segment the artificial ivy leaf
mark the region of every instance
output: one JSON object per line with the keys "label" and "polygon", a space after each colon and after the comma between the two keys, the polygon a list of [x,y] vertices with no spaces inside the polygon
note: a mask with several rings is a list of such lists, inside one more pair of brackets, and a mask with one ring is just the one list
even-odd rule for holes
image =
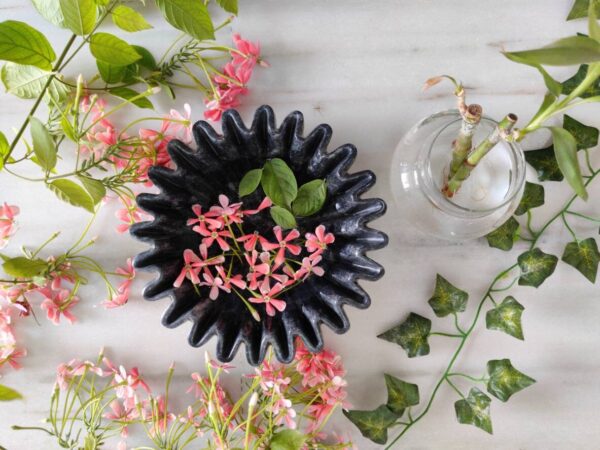
{"label": "artificial ivy leaf", "polygon": [[387,429],[396,422],[397,417],[386,405],[382,405],[372,411],[354,410],[343,410],[343,414],[358,428],[363,436],[378,444],[385,444],[387,441]]}
{"label": "artificial ivy leaf", "polygon": [[97,18],[97,7],[93,0],[60,0],[60,9],[64,18],[64,23],[74,34],[82,36],[87,35],[93,31]]}
{"label": "artificial ivy leaf", "polygon": [[60,0],[31,0],[35,8],[42,17],[54,25],[61,28],[65,28],[64,17],[60,8]]}
{"label": "artificial ivy leaf", "polygon": [[8,154],[10,150],[10,146],[6,137],[4,133],[0,131],[0,171],[1,171],[4,165],[4,160]]}
{"label": "artificial ivy leaf", "polygon": [[575,268],[590,281],[595,284],[600,258],[596,240],[592,237],[579,242],[575,241],[567,244],[563,253],[562,260]]}
{"label": "artificial ivy leaf", "polygon": [[453,313],[463,312],[465,310],[468,298],[468,293],[457,288],[440,275],[437,274],[436,279],[436,283],[433,295],[428,302],[438,317],[444,317]]}
{"label": "artificial ivy leaf", "polygon": [[486,235],[487,242],[490,247],[497,248],[506,251],[512,249],[514,242],[518,239],[520,224],[512,215],[507,221],[495,230]]}
{"label": "artificial ivy leaf", "polygon": [[588,195],[581,172],[577,155],[577,143],[575,139],[569,132],[562,128],[558,127],[548,127],[552,134],[556,160],[561,171],[572,188],[582,199],[586,200]]}
{"label": "artificial ivy leaf", "polygon": [[35,117],[30,117],[30,129],[32,140],[34,153],[37,159],[37,163],[47,172],[51,170],[55,167],[57,160],[57,151],[55,143],[50,133],[41,121]]}
{"label": "artificial ivy leaf", "polygon": [[113,23],[121,29],[128,32],[135,32],[153,28],[139,12],[130,7],[123,5],[118,5],[111,11]]}
{"label": "artificial ivy leaf", "polygon": [[255,191],[258,187],[260,183],[262,175],[263,170],[260,168],[251,170],[245,174],[240,182],[238,190],[240,197],[246,196],[250,194]]}
{"label": "artificial ivy leaf", "polygon": [[301,217],[305,217],[313,215],[322,209],[326,199],[327,187],[325,180],[317,179],[306,183],[298,189],[297,197],[295,199],[292,203],[292,209],[295,215]]}
{"label": "artificial ivy leaf", "polygon": [[66,179],[58,179],[46,184],[48,188],[55,193],[58,198],[74,206],[81,207],[93,213],[95,204],[93,198],[83,188],[73,181]]}
{"label": "artificial ivy leaf", "polygon": [[294,174],[284,160],[278,158],[274,158],[266,162],[263,168],[261,180],[261,185],[266,195],[272,200],[274,204],[283,207],[289,208],[297,195],[297,182]]}
{"label": "artificial ivy leaf", "polygon": [[199,40],[214,39],[214,27],[210,15],[204,2],[183,0],[155,0],[158,7],[167,21],[174,27],[182,31]]}
{"label": "artificial ivy leaf", "polygon": [[296,227],[296,221],[292,213],[291,213],[286,209],[276,205],[275,205],[270,208],[270,212],[271,216],[275,223],[285,229],[290,229]]}
{"label": "artificial ivy leaf", "polygon": [[455,410],[458,422],[462,424],[471,424],[485,431],[490,434],[493,434],[492,425],[490,414],[490,408],[491,398],[477,388],[471,388],[468,397],[455,402]]}
{"label": "artificial ivy leaf", "polygon": [[95,205],[99,203],[105,197],[106,193],[106,189],[103,183],[99,180],[90,177],[84,176],[79,176],[77,177],[91,197]]}
{"label": "artificial ivy leaf", "polygon": [[487,312],[486,317],[486,325],[487,329],[501,331],[520,340],[524,340],[521,321],[522,312],[525,308],[512,296],[508,296],[499,304]]}
{"label": "artificial ivy leaf", "polygon": [[[27,99],[35,99],[41,94],[52,72],[46,71],[34,66],[11,63],[6,63],[2,68],[0,75],[7,92],[11,93],[20,98]],[[55,75],[44,95],[44,99],[46,103],[51,104],[55,102],[60,104],[67,96],[70,90],[68,87],[56,79],[60,75]],[[51,102],[50,98],[54,99]]]}
{"label": "artificial ivy leaf", "polygon": [[397,417],[401,417],[407,407],[413,406],[418,404],[420,400],[418,387],[416,384],[408,383],[388,374],[384,374],[387,389],[388,397],[386,405]]}
{"label": "artificial ivy leaf", "polygon": [[[571,9],[567,18],[567,21],[587,17],[588,15],[590,0],[575,0],[575,1]],[[595,5],[597,15],[600,15],[600,3]]]}
{"label": "artificial ivy leaf", "polygon": [[150,100],[146,97],[139,97],[140,93],[139,93],[132,89],[127,87],[115,87],[108,90],[110,94],[128,101],[136,106],[140,108],[147,109],[154,109],[154,106]]}
{"label": "artificial ivy leaf", "polygon": [[23,398],[21,394],[14,390],[4,385],[0,385],[0,401],[11,401]]}
{"label": "artificial ivy leaf", "polygon": [[2,268],[7,275],[17,278],[32,278],[43,273],[46,269],[48,264],[44,261],[40,259],[31,259],[24,256],[17,256],[19,257],[9,258],[3,263]]}
{"label": "artificial ivy leaf", "polygon": [[[572,77],[566,80],[562,84],[562,90],[563,94],[568,95],[580,84],[587,75],[589,68],[588,64],[582,64],[579,68],[576,74]],[[595,97],[600,95],[600,78],[598,78],[582,93],[578,97],[585,98]]]}
{"label": "artificial ivy leaf", "polygon": [[141,54],[141,59],[136,62],[139,65],[150,70],[153,70],[157,68],[157,64],[155,58],[149,50],[144,47],[136,45],[131,45],[140,56]]}
{"label": "artificial ivy leaf", "polygon": [[487,370],[489,377],[487,388],[488,392],[500,400],[505,402],[514,394],[537,382],[534,379],[522,373],[513,367],[509,359],[502,359],[500,360],[490,360],[487,364]]}
{"label": "artificial ivy leaf", "polygon": [[599,130],[591,126],[584,125],[584,124],[565,114],[563,120],[563,128],[569,132],[576,140],[578,150],[593,148],[598,144]]}
{"label": "artificial ivy leaf", "polygon": [[90,50],[92,54],[96,59],[113,65],[122,66],[126,66],[139,60],[141,57],[132,46],[125,41],[111,34],[103,32],[96,32],[90,38]]}
{"label": "artificial ivy leaf", "polygon": [[303,447],[307,439],[307,436],[300,432],[296,430],[290,429],[284,429],[274,434],[270,441],[269,450],[301,450]]}
{"label": "artificial ivy leaf", "polygon": [[216,0],[220,7],[224,9],[224,10],[233,14],[236,15],[238,14],[238,0]]}
{"label": "artificial ivy leaf", "polygon": [[27,24],[19,21],[8,20],[0,23],[0,59],[26,65],[32,65],[45,70],[52,70],[52,62],[56,59],[56,55],[46,37],[39,31]]}
{"label": "artificial ivy leaf", "polygon": [[531,183],[527,181],[525,185],[524,191],[520,203],[515,211],[515,215],[520,215],[524,214],[529,210],[536,207],[542,206],[544,203],[544,199],[545,195],[544,188],[541,184]]}
{"label": "artificial ivy leaf", "polygon": [[423,356],[429,354],[430,350],[428,339],[431,329],[431,320],[414,313],[410,313],[406,320],[402,323],[394,327],[379,335],[378,338],[400,345],[406,351],[409,358],[419,356]]}
{"label": "artificial ivy leaf", "polygon": [[556,256],[542,252],[538,247],[520,254],[517,261],[521,271],[518,283],[520,285],[538,287],[553,273],[556,267],[558,260]]}
{"label": "artificial ivy leaf", "polygon": [[577,35],[561,39],[541,48],[530,50],[514,52],[504,52],[505,56],[513,60],[521,60],[530,64],[534,64],[556,66],[567,66],[600,61],[600,44],[593,39],[586,36]]}
{"label": "artificial ivy leaf", "polygon": [[558,166],[554,152],[554,147],[551,145],[543,149],[528,151],[524,152],[526,161],[536,170],[539,181],[562,181],[564,177]]}

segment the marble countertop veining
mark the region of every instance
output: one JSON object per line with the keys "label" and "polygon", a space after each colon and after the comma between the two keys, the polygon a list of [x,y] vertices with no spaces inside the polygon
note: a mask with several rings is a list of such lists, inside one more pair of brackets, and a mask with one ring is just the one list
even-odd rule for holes
{"label": "marble countertop veining", "polygon": [[[524,118],[533,115],[543,95],[543,85],[534,70],[509,62],[498,53],[502,49],[531,48],[584,29],[584,23],[565,23],[571,0],[507,0],[501,3],[490,0],[374,0],[369,2],[354,0],[240,0],[240,17],[231,27],[250,39],[259,40],[271,68],[256,74],[240,112],[249,121],[253,110],[262,104],[272,104],[280,121],[290,110],[304,111],[306,131],[324,121],[334,128],[331,148],[352,141],[360,150],[354,170],[371,168],[379,178],[370,195],[383,197],[389,204],[388,213],[375,224],[390,235],[390,245],[371,256],[386,267],[387,275],[377,283],[362,283],[373,298],[369,310],[347,309],[352,328],[343,336],[324,330],[327,345],[342,355],[348,372],[349,400],[356,409],[371,409],[385,401],[384,372],[419,384],[423,397],[428,394],[453,349],[452,341],[433,340],[431,356],[408,361],[402,349],[377,339],[376,335],[397,323],[410,311],[426,314],[436,272],[472,294],[468,315],[494,275],[514,261],[523,243],[508,254],[490,249],[483,240],[455,244],[419,238],[397,224],[404,211],[391,198],[388,173],[394,147],[404,132],[422,117],[454,105],[449,89],[437,88],[424,95],[420,89],[425,78],[445,72],[465,80],[471,100],[483,104],[487,114],[495,118],[511,110]],[[560,263],[555,275],[539,288],[515,288],[514,295],[526,308],[523,318],[526,339],[523,343],[500,333],[479,329],[458,360],[458,368],[470,373],[483,373],[486,360],[507,357],[539,382],[504,403],[493,401],[493,437],[473,427],[456,424],[453,405],[456,394],[444,387],[429,414],[407,435],[400,449],[592,450],[600,448],[600,427],[598,419],[600,358],[600,292],[571,267]],[[188,384],[183,374],[201,369],[203,351],[186,346],[188,325],[172,330],[161,327],[159,319],[168,301],[142,302],[141,288],[153,275],[143,273],[135,283],[133,298],[125,309],[106,311],[98,306],[105,292],[97,279],[82,290],[78,324],[56,327],[48,322],[21,321],[17,332],[29,351],[23,371],[7,373],[1,381],[26,393],[25,401],[0,406],[0,443],[10,450],[50,449],[45,435],[10,431],[11,424],[33,424],[44,418],[57,364],[73,357],[92,358],[102,345],[120,362],[138,365],[153,379],[158,381],[174,358],[178,366],[177,387]],[[0,200],[21,205],[20,228],[12,246],[38,241],[59,228],[65,231],[49,250],[63,248],[82,227],[87,214],[59,202],[40,185],[26,184],[3,174],[0,178]],[[146,246],[114,231],[113,209],[103,209],[93,230],[99,237],[93,253],[104,265],[115,266]],[[0,19],[23,20],[47,33],[55,47],[62,46],[68,33],[56,30],[37,15],[27,0],[3,0],[0,5]],[[30,105],[3,92],[0,96],[1,129],[6,132],[20,123]],[[164,49],[175,32],[164,25],[149,31],[127,37],[132,41],[152,49]],[[540,242],[543,249],[560,255],[568,236],[558,225]],[[377,449],[340,416],[334,427],[351,431],[359,449]],[[546,186],[546,201],[557,208],[570,193],[562,187]],[[599,126],[597,106],[587,106],[572,113],[578,119]],[[581,236],[597,236],[598,227],[580,223]],[[73,70],[93,71],[92,60],[84,58]],[[202,103],[188,98],[197,119],[201,118]],[[241,353],[235,361],[238,373],[249,370]],[[582,204],[579,210],[599,214],[597,203]],[[560,68],[556,76],[566,78],[572,71]]]}

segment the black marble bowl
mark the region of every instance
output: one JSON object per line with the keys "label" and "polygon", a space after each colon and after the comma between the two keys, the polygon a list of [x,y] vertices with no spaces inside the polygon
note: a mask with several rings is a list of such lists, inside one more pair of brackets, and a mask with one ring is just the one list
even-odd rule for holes
{"label": "black marble bowl", "polygon": [[[166,327],[176,327],[189,319],[193,324],[189,338],[191,346],[202,346],[212,335],[217,335],[217,358],[222,361],[231,361],[241,343],[245,342],[248,361],[255,366],[262,361],[270,343],[281,362],[291,362],[295,353],[295,337],[299,336],[311,351],[318,352],[324,347],[319,324],[324,323],[339,334],[349,330],[349,322],[343,310],[345,303],[358,308],[368,308],[371,298],[357,283],[358,279],[377,280],[384,274],[384,268],[365,256],[365,252],[383,247],[389,242],[385,234],[365,225],[370,221],[384,214],[386,207],[384,200],[359,198],[375,183],[375,175],[370,171],[347,173],[358,152],[353,145],[346,144],[328,153],[327,148],[333,130],[326,124],[319,125],[307,136],[303,137],[303,115],[299,112],[290,113],[277,128],[272,108],[263,105],[257,110],[251,127],[247,128],[236,111],[230,110],[224,113],[222,120],[222,137],[205,121],[197,122],[192,129],[198,149],[194,150],[176,139],[169,143],[168,150],[177,168],[173,170],[158,166],[150,168],[149,177],[160,190],[158,194],[141,193],[137,198],[138,206],[153,215],[154,220],[133,225],[130,232],[138,238],[152,243],[153,248],[136,256],[134,263],[136,268],[154,268],[160,275],[145,288],[144,297],[151,301],[169,295],[173,300],[161,320]],[[218,203],[218,194],[226,194],[232,201],[240,201],[237,193],[240,180],[249,170],[263,166],[266,160],[275,157],[284,159],[295,173],[299,185],[316,178],[325,178],[327,182],[327,198],[324,207],[316,215],[298,220],[298,228],[302,235],[323,223],[335,236],[335,242],[325,251],[321,265],[326,271],[323,277],[313,276],[282,295],[287,304],[285,311],[269,318],[265,313],[263,304],[255,305],[262,318],[261,322],[256,322],[236,295],[222,292],[216,302],[197,294],[188,279],[177,289],[172,284],[182,268],[182,253],[185,248],[197,249],[202,238],[185,223],[193,215],[191,206],[198,203],[205,209]],[[250,217],[244,225],[246,233],[255,229],[268,236],[273,226],[266,213]],[[244,204],[255,205],[260,200],[258,191],[244,199]]]}

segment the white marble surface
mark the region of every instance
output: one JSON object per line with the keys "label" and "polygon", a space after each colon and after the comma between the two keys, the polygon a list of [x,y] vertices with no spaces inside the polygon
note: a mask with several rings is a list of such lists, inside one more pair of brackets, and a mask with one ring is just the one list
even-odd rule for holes
{"label": "white marble surface", "polygon": [[[258,72],[241,112],[247,119],[259,104],[270,103],[281,117],[295,108],[305,112],[306,130],[324,121],[334,128],[333,146],[351,141],[361,150],[354,169],[372,168],[380,179],[372,193],[389,201],[389,213],[375,225],[390,234],[390,247],[371,255],[386,266],[387,275],[377,283],[363,283],[372,296],[372,306],[366,311],[347,309],[353,327],[346,335],[336,335],[325,329],[326,344],[344,357],[348,373],[350,402],[360,409],[372,408],[385,401],[383,371],[419,384],[425,398],[453,349],[453,343],[434,338],[431,356],[409,361],[400,348],[379,340],[375,336],[401,320],[410,310],[431,316],[427,303],[437,271],[471,293],[472,308],[494,274],[514,262],[523,245],[506,254],[489,248],[483,240],[456,244],[419,240],[395,225],[403,210],[392,203],[388,181],[388,170],[394,148],[401,135],[421,117],[452,105],[447,88],[421,94],[422,80],[439,73],[451,73],[467,81],[473,100],[483,104],[489,115],[497,117],[510,110],[525,118],[533,114],[543,94],[542,84],[533,70],[507,61],[498,53],[501,48],[519,49],[540,45],[582,29],[584,24],[564,23],[570,0],[510,0],[384,1],[318,0],[293,1],[241,0],[241,17],[231,27],[249,38],[260,40],[271,69]],[[481,373],[487,360],[506,356],[539,382],[504,404],[493,401],[494,437],[456,422],[453,409],[454,393],[444,386],[428,417],[412,429],[399,449],[467,449],[590,450],[600,448],[600,427],[598,421],[600,354],[600,297],[597,289],[572,268],[560,263],[555,275],[539,289],[517,288],[513,293],[526,307],[524,318],[526,342],[480,328],[459,358],[458,367],[468,372]],[[78,324],[56,327],[43,319],[39,326],[32,320],[19,322],[17,334],[30,351],[22,371],[7,373],[1,381],[24,392],[27,400],[0,406],[0,443],[11,450],[54,448],[44,435],[10,431],[11,424],[33,424],[45,416],[56,364],[74,357],[92,358],[102,345],[120,362],[139,365],[152,379],[159,379],[173,359],[178,363],[180,387],[187,383],[182,375],[201,368],[203,352],[186,346],[187,325],[171,331],[158,324],[167,301],[152,303],[142,301],[139,292],[151,275],[144,274],[136,281],[133,298],[126,308],[109,312],[97,307],[104,294],[98,279],[82,289]],[[15,253],[21,244],[38,243],[54,230],[63,229],[63,235],[48,251],[62,249],[82,227],[87,214],[63,205],[41,186],[26,184],[0,173],[0,200],[21,204],[21,229],[10,247]],[[110,268],[145,247],[113,231],[115,220],[110,207],[101,213],[94,232],[99,238],[93,255]],[[0,5],[0,19],[24,20],[48,33],[57,48],[68,36],[40,19],[26,0],[3,0]],[[19,124],[30,105],[0,93],[0,125],[5,132]],[[163,26],[128,38],[156,50],[164,48],[175,33]],[[560,254],[568,236],[556,225],[540,243],[544,250]],[[569,191],[552,186],[547,188],[548,211],[559,207]],[[379,448],[363,438],[345,420],[338,418],[336,428],[352,430],[359,449]],[[600,125],[593,105],[573,113],[576,118]],[[582,236],[598,235],[597,227],[581,224],[577,227]],[[199,119],[202,111],[200,99],[187,98]],[[600,213],[596,200],[580,207],[581,211]],[[248,369],[242,355],[235,360],[240,372]],[[87,58],[79,66],[85,73],[94,70]]]}

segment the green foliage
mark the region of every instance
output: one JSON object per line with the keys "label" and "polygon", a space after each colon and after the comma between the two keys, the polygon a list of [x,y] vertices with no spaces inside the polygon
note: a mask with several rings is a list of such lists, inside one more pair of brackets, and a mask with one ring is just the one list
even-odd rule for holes
{"label": "green foliage", "polygon": [[97,18],[97,7],[93,0],[60,0],[59,3],[65,26],[71,30],[75,34],[81,36],[87,35],[93,31]]}
{"label": "green foliage", "polygon": [[569,132],[575,139],[577,148],[579,150],[593,148],[598,144],[599,134],[599,130],[591,126],[588,126],[565,114],[563,120],[563,128]]}
{"label": "green foliage", "polygon": [[400,345],[406,351],[409,358],[427,355],[430,351],[430,347],[428,341],[431,329],[431,320],[414,313],[410,313],[406,320],[400,324],[386,331],[378,336],[378,338]]}
{"label": "green foliage", "polygon": [[[562,90],[563,94],[568,95],[572,92],[578,87],[588,74],[589,66],[586,64],[580,66],[576,74],[572,77],[566,80],[562,84]],[[589,98],[593,97],[600,96],[600,78],[598,78],[586,89],[578,97],[585,98]]]}
{"label": "green foliage", "polygon": [[419,404],[420,399],[418,386],[416,384],[408,383],[393,376],[388,374],[384,374],[388,396],[386,406],[391,411],[399,417],[402,416],[406,408]]}
{"label": "green foliage", "polygon": [[296,227],[297,224],[294,215],[286,209],[277,205],[273,205],[270,209],[270,214],[275,223],[285,229],[290,229]]}
{"label": "green foliage", "polygon": [[298,190],[297,196],[292,203],[292,210],[295,215],[301,217],[311,216],[321,210],[326,200],[327,188],[325,180],[316,179],[302,185]]}
{"label": "green foliage", "polygon": [[133,47],[123,40],[111,34],[103,32],[96,32],[90,38],[90,50],[92,54],[97,60],[114,65],[121,66],[126,66],[137,61],[142,58]]}
{"label": "green foliage", "polygon": [[[575,0],[567,18],[568,21],[587,17],[589,8],[590,0]],[[600,4],[595,5],[597,15],[600,15]]]}
{"label": "green foliage", "polygon": [[8,92],[24,99],[33,99],[38,97],[43,94],[45,101],[49,104],[53,102],[61,103],[65,99],[69,92],[69,88],[55,79],[53,79],[45,92],[44,89],[49,77],[52,76],[52,72],[45,71],[37,67],[28,65],[23,65],[12,63],[5,63],[1,70],[0,76],[5,87]]}
{"label": "green foliage", "polygon": [[274,434],[270,442],[269,449],[272,450],[301,450],[303,447],[308,437],[296,430],[288,429],[284,429]]}
{"label": "green foliage", "polygon": [[477,388],[471,388],[468,397],[462,399],[455,402],[455,411],[458,422],[462,424],[471,424],[491,434],[493,433],[490,412],[490,408],[491,398]]}
{"label": "green foliage", "polygon": [[99,73],[103,81],[110,84],[115,84],[122,81],[124,77],[127,70],[128,66],[118,66],[114,65],[101,61],[97,60],[96,62]]}
{"label": "green foliage", "polygon": [[521,321],[522,312],[526,309],[512,296],[507,296],[502,302],[486,313],[486,325],[487,329],[501,331],[520,340],[524,340]]}
{"label": "green foliage", "polygon": [[117,5],[111,12],[113,23],[119,28],[128,32],[135,32],[153,28],[139,12],[130,7],[123,5]]}
{"label": "green foliage", "polygon": [[157,70],[157,65],[156,61],[154,57],[150,51],[144,47],[136,45],[131,45],[140,56],[141,54],[141,59],[135,63],[140,66],[150,70]]}
{"label": "green foliage", "polygon": [[5,402],[17,400],[23,398],[21,394],[11,388],[8,387],[0,384],[0,401],[4,401]]}
{"label": "green foliage", "polygon": [[592,38],[577,35],[561,39],[544,47],[537,49],[515,52],[504,52],[504,55],[513,61],[525,63],[531,65],[535,64],[539,65],[562,66],[566,66],[593,62],[600,61],[600,44]]}
{"label": "green foliage", "polygon": [[539,287],[555,270],[558,260],[556,256],[544,253],[538,247],[520,254],[518,260],[518,264],[521,270],[521,274],[518,281],[518,285],[527,286]]}
{"label": "green foliage", "polygon": [[245,174],[241,181],[239,186],[238,191],[240,197],[246,196],[252,193],[257,189],[260,184],[263,170],[260,168],[251,170]]}
{"label": "green foliage", "polygon": [[490,247],[497,248],[506,251],[511,250],[515,242],[519,236],[519,232],[520,224],[512,215],[507,221],[498,228],[485,236]]}
{"label": "green foliage", "polygon": [[30,128],[33,145],[33,150],[39,165],[47,172],[53,169],[57,162],[57,151],[55,143],[47,128],[42,124],[40,120],[35,117],[31,117],[30,122]]}
{"label": "green foliage", "polygon": [[54,25],[61,28],[65,28],[65,20],[60,7],[60,0],[31,0],[31,1],[35,8],[42,17]]}
{"label": "green foliage", "polygon": [[352,410],[348,411],[344,409],[343,413],[360,431],[363,436],[378,444],[385,444],[387,441],[387,432],[389,427],[397,420],[397,416],[384,405],[382,405],[372,411]]}
{"label": "green foliage", "polygon": [[545,197],[544,188],[543,186],[535,183],[526,182],[522,198],[515,212],[515,215],[520,215],[524,214],[531,209],[541,206],[544,204]]}
{"label": "green foliage", "polygon": [[140,96],[141,94],[132,89],[127,87],[115,87],[108,90],[110,94],[123,99],[129,101],[136,106],[140,108],[149,109],[154,109],[154,106],[150,100],[146,97]]}
{"label": "green foliage", "polygon": [[96,205],[105,197],[106,193],[106,189],[103,183],[96,179],[86,176],[80,176],[77,177],[94,202],[94,205]]}
{"label": "green foliage", "polygon": [[593,237],[578,242],[576,241],[568,243],[565,248],[562,258],[563,261],[575,268],[591,282],[595,283],[598,270],[598,266],[600,261],[600,253],[599,253],[596,241]]}
{"label": "green foliage", "polygon": [[588,194],[584,184],[577,156],[577,143],[574,137],[565,129],[558,127],[548,127],[552,134],[556,160],[561,171],[569,184],[578,195],[586,201]]}
{"label": "green foliage", "polygon": [[19,256],[5,260],[2,266],[3,271],[8,275],[16,278],[29,279],[39,275],[47,269],[47,263],[40,259],[31,259],[24,256]]}
{"label": "green foliage", "polygon": [[505,403],[513,394],[522,390],[535,383],[534,379],[522,373],[513,367],[509,359],[502,359],[500,360],[490,360],[487,364],[487,370],[489,377],[487,384],[487,388],[488,392]]}
{"label": "green foliage", "polygon": [[436,279],[436,283],[433,295],[428,302],[438,317],[444,317],[448,315],[463,312],[466,308],[468,297],[468,293],[457,288],[440,275],[437,274]]}
{"label": "green foliage", "polygon": [[220,7],[224,9],[226,11],[236,15],[238,14],[238,0],[216,0]]}
{"label": "green foliage", "polygon": [[275,158],[266,162],[263,168],[261,183],[264,192],[273,202],[276,205],[289,209],[292,203],[296,197],[298,192],[296,179],[292,171],[283,159]]}
{"label": "green foliage", "polygon": [[45,36],[37,30],[23,22],[8,20],[0,23],[0,59],[26,65],[32,65],[45,70],[52,70],[52,63],[56,58],[55,53]]}
{"label": "green foliage", "polygon": [[47,184],[47,187],[60,199],[74,206],[81,207],[93,213],[95,204],[94,200],[86,190],[76,183],[68,179],[57,179]]}
{"label": "green foliage", "polygon": [[554,151],[553,145],[542,149],[528,151],[524,152],[526,161],[536,170],[539,181],[562,181],[564,177],[558,166]]}
{"label": "green foliage", "polygon": [[195,2],[191,2],[187,0],[155,0],[158,7],[167,21],[176,28],[199,40],[214,39],[214,29],[213,24],[207,9],[204,3],[199,1]]}
{"label": "green foliage", "polygon": [[8,142],[4,133],[0,131],[0,171],[2,170],[4,163],[4,159],[8,153],[10,148],[10,146]]}

